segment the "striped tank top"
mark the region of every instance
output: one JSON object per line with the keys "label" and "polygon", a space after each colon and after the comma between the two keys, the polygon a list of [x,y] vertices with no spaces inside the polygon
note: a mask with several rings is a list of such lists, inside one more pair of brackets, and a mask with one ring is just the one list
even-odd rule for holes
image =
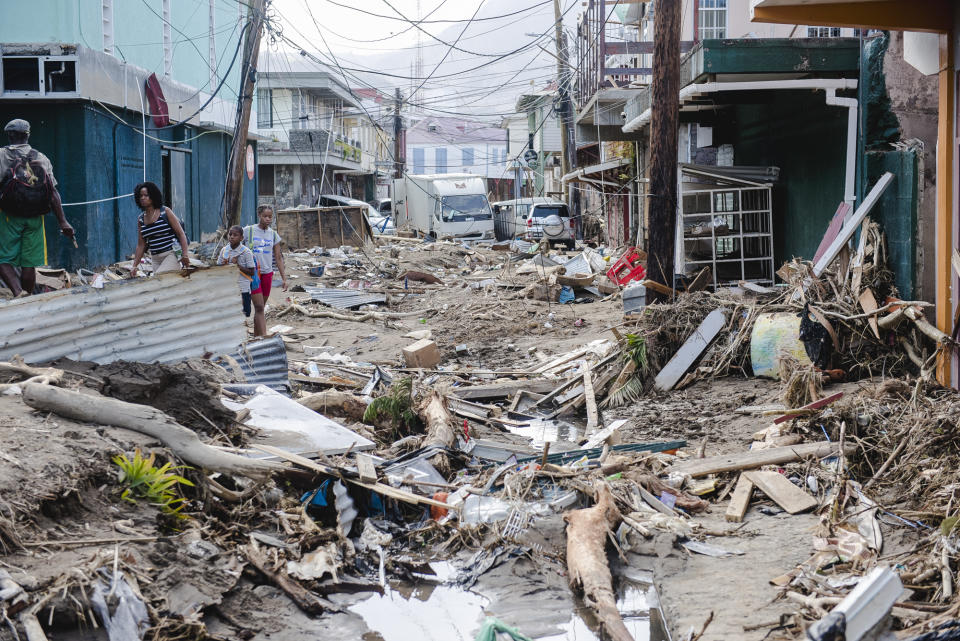
{"label": "striped tank top", "polygon": [[176,242],[176,237],[174,232],[168,221],[166,207],[155,222],[151,224],[145,224],[144,219],[145,213],[141,213],[138,220],[141,228],[141,233],[147,245],[149,252],[154,255],[163,253],[171,250]]}

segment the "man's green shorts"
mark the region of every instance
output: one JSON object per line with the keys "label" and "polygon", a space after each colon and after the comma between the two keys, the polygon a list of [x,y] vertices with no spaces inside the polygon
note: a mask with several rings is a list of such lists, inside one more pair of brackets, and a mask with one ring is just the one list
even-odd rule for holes
{"label": "man's green shorts", "polygon": [[44,225],[44,216],[38,216],[27,218],[16,217],[0,212],[0,264],[9,264],[20,267],[35,267],[47,264],[47,256]]}

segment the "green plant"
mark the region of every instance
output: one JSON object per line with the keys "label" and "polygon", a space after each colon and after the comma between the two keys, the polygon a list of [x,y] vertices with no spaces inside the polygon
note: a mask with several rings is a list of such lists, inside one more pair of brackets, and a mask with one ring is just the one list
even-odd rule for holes
{"label": "green plant", "polygon": [[182,470],[191,469],[187,466],[174,466],[168,462],[159,467],[155,466],[155,453],[145,458],[139,448],[135,450],[132,460],[122,453],[111,460],[120,468],[120,482],[127,485],[121,495],[121,499],[134,503],[141,497],[158,506],[164,513],[178,515],[186,500],[176,492],[179,485],[194,486],[191,481],[177,473]]}
{"label": "green plant", "polygon": [[606,403],[606,407],[617,407],[634,403],[643,395],[644,383],[649,365],[646,341],[644,335],[626,334],[626,346],[623,353],[623,357],[627,365],[615,383],[615,387],[608,396]]}
{"label": "green plant", "polygon": [[403,429],[408,432],[413,431],[421,421],[413,409],[412,389],[413,379],[408,377],[396,380],[385,394],[371,401],[364,413],[362,419],[364,423],[373,424],[384,421],[388,422],[396,429]]}

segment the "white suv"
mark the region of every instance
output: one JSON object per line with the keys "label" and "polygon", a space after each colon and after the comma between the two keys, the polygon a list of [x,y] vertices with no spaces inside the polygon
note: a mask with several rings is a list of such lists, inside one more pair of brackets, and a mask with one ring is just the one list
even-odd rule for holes
{"label": "white suv", "polygon": [[575,233],[567,204],[561,202],[533,203],[527,217],[525,238],[532,242],[538,242],[545,239],[551,245],[564,245],[569,249],[575,249]]}

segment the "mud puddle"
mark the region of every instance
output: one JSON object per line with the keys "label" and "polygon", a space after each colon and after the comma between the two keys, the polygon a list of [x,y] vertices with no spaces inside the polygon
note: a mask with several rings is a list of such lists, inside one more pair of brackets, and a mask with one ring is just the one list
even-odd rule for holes
{"label": "mud puddle", "polygon": [[[600,641],[592,615],[582,604],[570,603],[567,608],[543,608],[543,599],[555,601],[557,595],[527,593],[520,597],[522,609],[504,606],[496,594],[484,594],[487,588],[483,587],[467,590],[453,585],[424,584],[419,586],[401,585],[387,588],[384,595],[375,594],[349,607],[350,612],[361,617],[367,628],[378,636],[372,638],[382,641],[407,641],[414,638],[426,641],[473,641],[487,617],[494,617],[514,627],[535,641]],[[627,628],[636,641],[667,641],[656,604],[657,600],[652,583],[621,580],[618,591],[618,605]]]}

